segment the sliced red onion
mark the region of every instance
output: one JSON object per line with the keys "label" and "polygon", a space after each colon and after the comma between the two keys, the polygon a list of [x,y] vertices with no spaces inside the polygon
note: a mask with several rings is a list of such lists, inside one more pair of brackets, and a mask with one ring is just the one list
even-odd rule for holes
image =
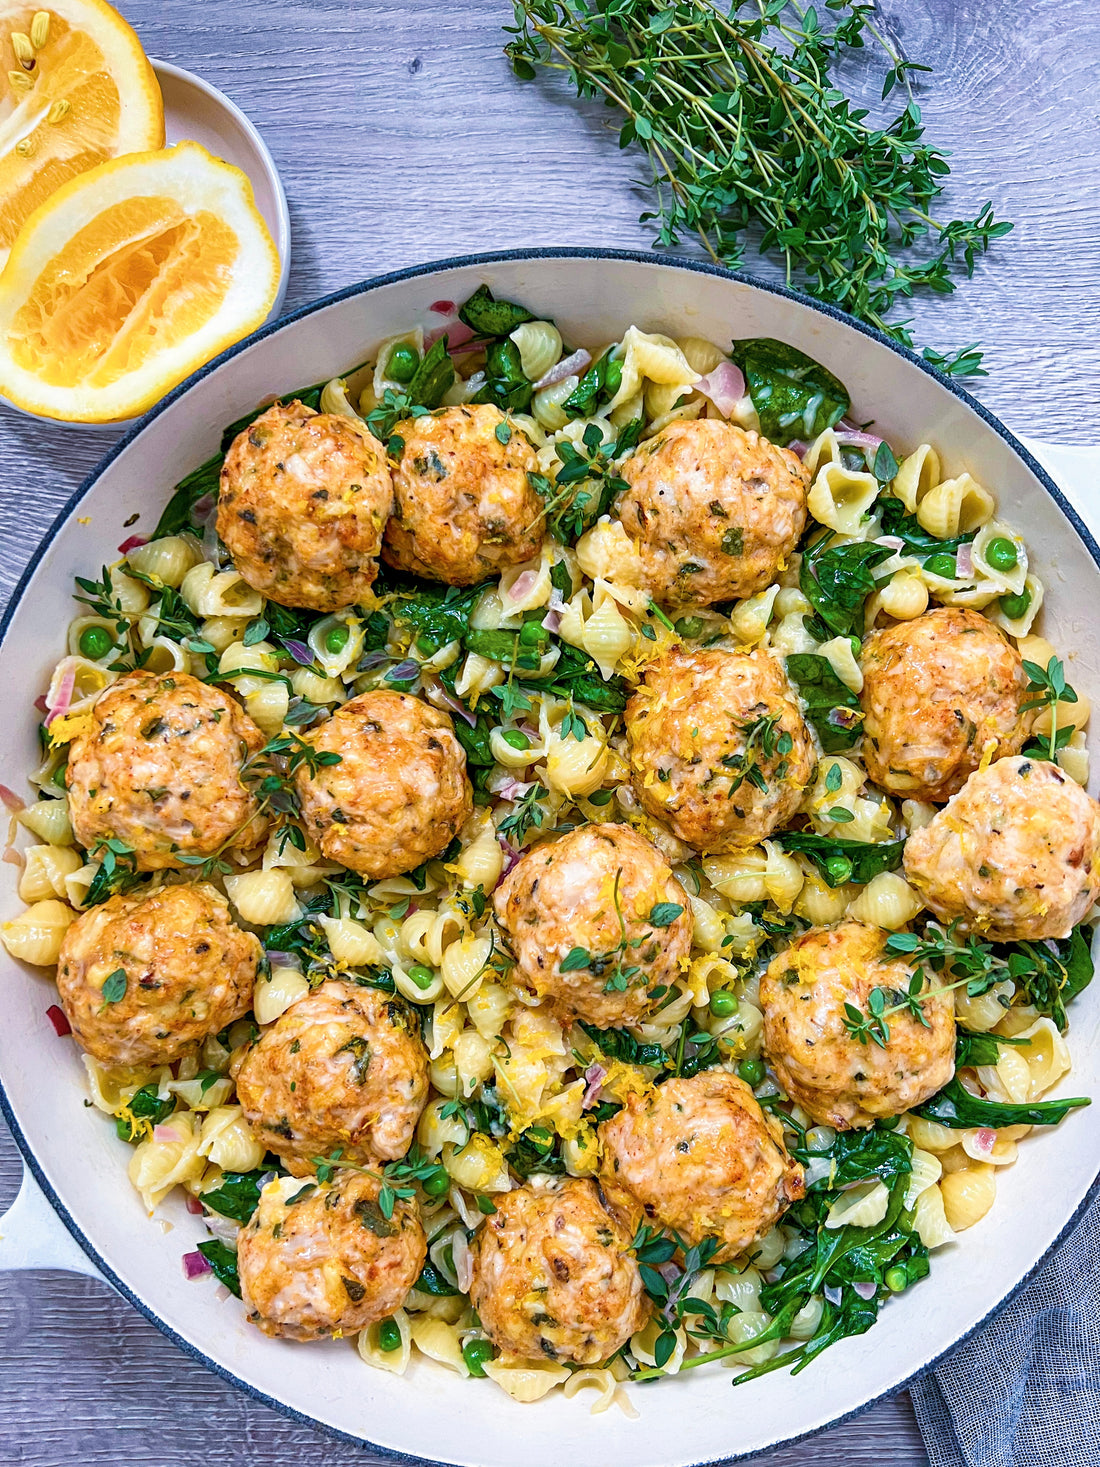
{"label": "sliced red onion", "polygon": [[960,545],[956,552],[956,568],[957,576],[963,579],[971,577],[974,571],[973,558],[973,542]]}
{"label": "sliced red onion", "polygon": [[71,704],[76,678],[75,666],[70,658],[70,664],[66,669],[62,676],[55,695],[53,704],[48,706],[46,712],[46,718],[47,724],[67,713]]}
{"label": "sliced red onion", "polygon": [[498,834],[498,842],[505,856],[505,861],[502,874],[507,875],[519,860],[521,854],[519,850],[510,843],[505,837]]}
{"label": "sliced red onion", "polygon": [[831,725],[849,730],[857,727],[862,720],[863,716],[861,711],[847,708],[837,707],[830,710],[826,721]]}
{"label": "sliced red onion", "polygon": [[840,1306],[842,1299],[842,1292],[841,1288],[833,1286],[825,1286],[823,1290],[823,1295],[827,1302],[835,1306]]}
{"label": "sliced red onion", "polygon": [[211,1264],[202,1253],[196,1250],[182,1255],[182,1261],[183,1271],[186,1278],[191,1280],[213,1272]]}
{"label": "sliced red onion", "polygon": [[46,1010],[46,1015],[50,1021],[58,1037],[65,1037],[71,1034],[71,1027],[62,1009],[56,1005],[52,1005]]}
{"label": "sliced red onion", "polygon": [[807,1190],[819,1181],[828,1178],[832,1170],[833,1162],[827,1157],[814,1155],[804,1168],[804,1183]]}
{"label": "sliced red onion", "polygon": [[974,1134],[972,1143],[975,1150],[979,1152],[984,1156],[992,1156],[995,1148],[997,1138],[995,1130],[983,1128],[977,1130]]}
{"label": "sliced red onion", "polygon": [[902,550],[904,546],[904,542],[900,537],[894,536],[879,536],[875,543],[879,544],[896,552]]}
{"label": "sliced red onion", "polygon": [[586,1088],[582,1100],[582,1110],[589,1108],[597,1103],[602,1089],[602,1083],[608,1073],[601,1064],[592,1064],[584,1073]]}
{"label": "sliced red onion", "polygon": [[132,535],[125,540],[118,547],[118,553],[122,555],[126,555],[132,550],[149,543],[149,537],[142,535]]}
{"label": "sliced red onion", "polygon": [[473,1271],[472,1253],[464,1233],[457,1231],[453,1239],[452,1246],[452,1254],[456,1283],[459,1290],[464,1294],[469,1292],[472,1283]]}
{"label": "sliced red onion", "polygon": [[508,775],[500,785],[493,792],[506,801],[513,802],[520,799],[533,788],[533,782],[523,782],[516,779],[514,775]]}
{"label": "sliced red onion", "polygon": [[877,1292],[877,1284],[873,1281],[856,1281],[852,1286],[855,1293],[862,1299],[866,1301],[874,1298]]}
{"label": "sliced red onion", "polygon": [[192,1215],[202,1215],[204,1209],[201,1201],[198,1197],[188,1194],[185,1200],[185,1204],[187,1212]]}
{"label": "sliced red onion", "polygon": [[[314,662],[314,654],[307,644],[297,639],[281,638],[283,645],[297,663],[304,666],[311,666]],[[247,668],[241,668],[240,672],[247,672]]]}
{"label": "sliced red onion", "polygon": [[455,695],[451,694],[440,679],[432,679],[429,685],[425,686],[425,695],[435,706],[446,709],[462,719],[469,727],[476,727],[476,718]]}
{"label": "sliced red onion", "polygon": [[675,1284],[681,1276],[681,1272],[676,1263],[671,1261],[658,1265],[657,1270],[665,1281],[670,1286]]}
{"label": "sliced red onion", "polygon": [[731,361],[726,360],[721,362],[709,373],[694,384],[694,390],[700,392],[710,400],[724,417],[729,417],[739,401],[745,394],[745,381],[742,371]]}
{"label": "sliced red onion", "polygon": [[529,569],[520,574],[505,594],[509,600],[519,601],[528,595],[538,580],[538,571]]}
{"label": "sliced red onion", "polygon": [[16,814],[25,809],[25,801],[6,786],[0,783],[0,800],[9,813]]}
{"label": "sliced red onion", "polygon": [[770,1284],[774,1284],[782,1278],[785,1271],[783,1262],[770,1269],[764,1271],[763,1276],[766,1283]]}
{"label": "sliced red onion", "polygon": [[481,342],[474,342],[478,334],[464,323],[452,320],[434,329],[425,335],[425,347],[428,348],[443,337],[447,336],[447,352],[452,355],[462,348],[474,349]]}
{"label": "sliced red onion", "polygon": [[802,460],[809,448],[809,444],[800,440],[794,440],[785,445],[789,450],[793,452]]}
{"label": "sliced red onion", "polygon": [[5,848],[2,858],[3,862],[17,866],[21,869],[25,868],[26,862],[24,855],[13,846],[10,845]]}
{"label": "sliced red onion", "polygon": [[558,611],[563,611],[566,606],[566,599],[559,587],[553,585],[552,587],[548,605],[551,610]]}
{"label": "sliced red onion", "polygon": [[429,306],[429,310],[435,313],[450,317],[454,315],[456,310],[456,303],[451,300],[442,299],[434,302]]}
{"label": "sliced red onion", "polygon": [[552,609],[547,611],[543,618],[543,625],[546,631],[552,634],[556,634],[560,628],[562,613],[556,609]]}
{"label": "sliced red onion", "polygon": [[35,700],[33,705],[36,710],[43,714],[48,713],[48,706],[45,695],[40,695]]}
{"label": "sliced red onion", "polygon": [[291,968],[301,972],[301,960],[298,954],[281,950],[271,949],[264,952],[272,967]]}
{"label": "sliced red onion", "polygon": [[846,447],[856,447],[876,451],[884,440],[880,437],[854,429],[845,428],[841,427],[841,431],[837,431],[835,436],[839,445]]}
{"label": "sliced red onion", "polygon": [[217,527],[217,516],[211,512],[206,521],[203,529],[202,546],[204,558],[214,564],[216,568],[220,567],[221,557]]}
{"label": "sliced red onion", "polygon": [[592,361],[591,354],[582,348],[559,361],[534,383],[533,390],[537,391],[561,382],[571,375],[578,375],[588,367]]}
{"label": "sliced red onion", "polygon": [[216,497],[210,492],[200,497],[191,508],[191,519],[194,524],[205,526],[211,516],[216,504]]}
{"label": "sliced red onion", "polygon": [[152,1135],[153,1140],[159,1142],[176,1143],[182,1139],[171,1123],[159,1123],[154,1127]]}

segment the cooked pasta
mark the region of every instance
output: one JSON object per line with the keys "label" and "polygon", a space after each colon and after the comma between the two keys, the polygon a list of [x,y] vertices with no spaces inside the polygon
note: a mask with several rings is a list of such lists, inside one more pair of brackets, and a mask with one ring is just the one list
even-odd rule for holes
{"label": "cooked pasta", "polygon": [[[718,342],[626,326],[618,341],[564,346],[561,329],[481,290],[463,306],[476,334],[454,358],[416,326],[379,344],[367,365],[299,396],[303,421],[330,413],[398,495],[377,559],[363,552],[361,602],[313,584],[309,608],[270,600],[245,579],[213,533],[210,509],[180,493],[170,535],[155,536],[81,587],[46,693],[43,750],[13,877],[26,908],[0,929],[11,956],[60,973],[63,1002],[80,957],[89,1101],[132,1147],[128,1175],[151,1212],[181,1186],[231,1253],[259,1328],[291,1339],[345,1334],[369,1367],[403,1375],[417,1355],[531,1403],[559,1386],[595,1411],[632,1409],[620,1386],[706,1363],[745,1378],[811,1353],[836,1333],[851,1237],[891,1236],[883,1264],[859,1262],[861,1308],[877,1311],[928,1273],[928,1252],[954,1242],[995,1204],[997,1170],[1027,1156],[1026,1136],[1065,1114],[1067,1002],[1091,977],[1090,940],[1100,882],[1100,808],[1087,796],[1089,703],[1037,626],[1044,594],[1035,559],[971,466],[944,464],[931,444],[883,446],[784,375],[794,407],[778,428],[765,383],[730,406],[703,381],[729,361]],[[181,902],[199,885],[252,957],[239,1003],[218,1009],[186,976],[211,960],[197,933],[148,928],[149,955],[94,949],[105,920]],[[977,829],[948,910],[922,849],[948,849],[958,798],[993,771],[1012,785],[1019,827]],[[165,743],[157,696],[184,707],[211,699],[205,739],[228,712],[247,733],[237,766]],[[1010,839],[1041,841],[1050,902],[1033,912],[1023,882],[996,881]],[[202,847],[181,835],[210,775],[243,822]],[[95,710],[149,676],[159,689],[132,728],[100,730]],[[112,798],[92,830],[78,818],[99,788],[96,741],[111,738]],[[1046,831],[1033,768],[1064,795],[1073,831]],[[186,984],[161,1033],[155,967]],[[707,679],[671,710],[670,670],[691,666]],[[708,694],[752,673],[752,694],[737,714]],[[532,1289],[559,1312],[522,1311],[513,1300]],[[293,1274],[299,1310],[278,1302],[280,1282]],[[158,752],[154,781],[134,733]],[[155,866],[135,845],[164,841]]]}

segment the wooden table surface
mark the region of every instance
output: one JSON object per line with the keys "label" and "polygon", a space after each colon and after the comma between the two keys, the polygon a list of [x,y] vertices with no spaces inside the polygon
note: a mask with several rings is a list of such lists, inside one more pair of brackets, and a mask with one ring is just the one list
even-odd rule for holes
{"label": "wooden table surface", "polygon": [[[618,150],[602,107],[579,107],[554,87],[516,83],[499,51],[508,0],[254,0],[124,0],[123,8],[151,54],[200,72],[239,102],[265,136],[284,178],[293,219],[294,261],[287,307],[384,270],[454,254],[522,245],[648,246],[638,157]],[[881,7],[909,56],[935,65],[935,80],[920,96],[931,137],[954,153],[954,175],[944,213],[974,212],[987,197],[1017,229],[955,297],[913,304],[919,341],[942,348],[982,340],[991,374],[974,388],[990,408],[1023,432],[1068,442],[1099,442],[1100,258],[1095,212],[1100,183],[1095,71],[1100,52],[1100,12],[1087,0],[887,0]],[[105,1285],[49,1272],[0,1276],[0,1460],[36,1467],[174,1467],[178,1464],[323,1467],[375,1459],[252,1401],[185,1357]],[[114,440],[114,432],[46,428],[0,407],[0,591],[9,590],[59,504]],[[771,1467],[922,1467],[927,1461],[907,1397],[901,1395],[846,1426],[762,1459]],[[16,1192],[20,1168],[14,1145],[0,1122],[0,1213]]]}

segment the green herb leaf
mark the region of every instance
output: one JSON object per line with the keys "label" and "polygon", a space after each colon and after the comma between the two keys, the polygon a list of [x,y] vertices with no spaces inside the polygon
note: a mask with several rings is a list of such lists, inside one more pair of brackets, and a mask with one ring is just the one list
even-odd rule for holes
{"label": "green herb leaf", "polygon": [[109,974],[102,985],[101,995],[105,1005],[117,1003],[124,997],[128,986],[128,978],[124,969],[120,968]]}
{"label": "green herb leaf", "polygon": [[650,925],[657,928],[668,928],[682,915],[684,908],[681,904],[670,902],[662,902],[654,905],[650,912],[647,920]]}

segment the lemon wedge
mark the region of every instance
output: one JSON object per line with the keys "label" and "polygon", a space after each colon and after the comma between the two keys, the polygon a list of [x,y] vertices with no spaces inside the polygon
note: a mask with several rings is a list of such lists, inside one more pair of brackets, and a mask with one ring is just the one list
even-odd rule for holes
{"label": "lemon wedge", "polygon": [[0,0],[0,264],[1,268],[24,222],[57,188],[79,174],[122,154],[163,147],[165,135],[162,100],[156,77],[132,28],[105,0],[59,0],[48,8]]}
{"label": "lemon wedge", "polygon": [[27,221],[0,276],[0,393],[28,412],[70,421],[108,422],[141,414],[195,369],[263,323],[275,300],[280,268],[277,249],[255,205],[248,177],[192,142],[184,142],[171,149],[125,156],[77,176],[50,196]]}

